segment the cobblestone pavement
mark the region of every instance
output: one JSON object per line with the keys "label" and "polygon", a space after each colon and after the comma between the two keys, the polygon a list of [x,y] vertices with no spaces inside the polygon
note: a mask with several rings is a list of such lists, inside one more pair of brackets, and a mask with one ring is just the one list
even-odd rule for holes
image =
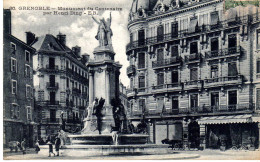
{"label": "cobblestone pavement", "polygon": [[204,159],[213,160],[240,160],[244,159],[245,160],[260,159],[260,152],[259,150],[253,151],[246,151],[240,150],[238,151],[228,150],[224,152],[219,150],[212,150],[208,149],[203,151],[177,151],[171,150],[169,154],[159,155],[134,155],[128,156],[124,155],[112,156],[88,156],[88,155],[80,157],[71,155],[69,156],[63,155],[61,150],[61,155],[57,157],[58,156],[52,157],[48,157],[48,152],[47,150],[41,151],[37,154],[35,153],[33,149],[29,149],[25,155],[23,155],[20,151],[16,153],[15,152],[11,152],[7,150],[4,150],[4,159],[7,160],[18,160],[37,159],[58,160],[69,159],[67,160],[86,159],[96,159],[103,160],[101,159],[111,160],[115,159],[119,160],[128,159],[135,160],[150,159],[154,159],[158,160],[163,159],[174,160],[187,159],[206,160]]}

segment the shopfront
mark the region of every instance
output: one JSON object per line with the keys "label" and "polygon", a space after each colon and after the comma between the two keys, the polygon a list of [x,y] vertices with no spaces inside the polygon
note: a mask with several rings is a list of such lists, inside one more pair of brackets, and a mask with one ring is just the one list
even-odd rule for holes
{"label": "shopfront", "polygon": [[200,119],[199,122],[200,125],[205,125],[205,134],[206,148],[217,149],[221,148],[219,147],[224,145],[226,149],[242,149],[257,148],[259,144],[259,132],[258,123],[253,121],[252,120],[252,115],[233,115],[231,116],[225,116],[209,117],[205,117]]}

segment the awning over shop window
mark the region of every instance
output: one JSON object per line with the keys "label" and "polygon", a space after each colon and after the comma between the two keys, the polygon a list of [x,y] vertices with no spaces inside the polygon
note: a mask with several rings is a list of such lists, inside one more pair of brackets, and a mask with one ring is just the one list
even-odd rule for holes
{"label": "awning over shop window", "polygon": [[195,32],[196,27],[198,24],[198,19],[196,18],[192,18],[190,21],[190,25],[188,31],[191,33]]}
{"label": "awning over shop window", "polygon": [[253,116],[252,118],[252,122],[260,122],[260,117],[256,116]]}
{"label": "awning over shop window", "polygon": [[252,122],[252,115],[248,114],[246,115],[239,115],[223,116],[206,117],[201,117],[203,118],[199,119],[198,124],[223,124],[240,123],[247,123]]}

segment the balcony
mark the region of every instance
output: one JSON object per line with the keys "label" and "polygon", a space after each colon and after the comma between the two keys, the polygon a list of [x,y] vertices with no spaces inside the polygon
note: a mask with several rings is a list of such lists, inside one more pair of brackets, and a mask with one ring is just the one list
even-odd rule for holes
{"label": "balcony", "polygon": [[58,106],[59,105],[59,101],[53,101],[48,100],[44,101],[37,101],[37,104],[41,106]]}
{"label": "balcony", "polygon": [[185,60],[186,64],[200,63],[201,61],[202,55],[199,53],[195,53],[191,54],[187,56],[185,56]]}
{"label": "balcony", "polygon": [[197,89],[199,90],[202,89],[202,82],[204,81],[200,80],[194,80],[192,81],[186,81],[184,84],[184,89],[185,91]]}
{"label": "balcony", "polygon": [[238,85],[242,84],[243,80],[243,75],[238,75],[236,76],[229,76],[214,78],[205,79],[204,82],[204,88],[208,88],[219,87],[233,85]]}
{"label": "balcony", "polygon": [[247,103],[245,104],[228,105],[212,106],[204,106],[200,107],[184,108],[179,109],[179,114],[192,114],[213,113],[217,114],[234,113],[238,113],[248,111],[252,111],[254,107],[253,104]]}
{"label": "balcony", "polygon": [[239,57],[241,54],[241,47],[239,46],[235,47],[219,50],[217,51],[210,51],[205,54],[205,57],[207,61],[215,60],[220,59],[222,59],[230,57]]}
{"label": "balcony", "polygon": [[59,69],[58,65],[50,66],[51,65],[46,65],[46,71],[53,72],[58,72],[59,70]]}
{"label": "balcony", "polygon": [[133,88],[135,89],[127,89],[126,94],[127,92],[127,97],[132,97],[136,96],[137,89]]}
{"label": "balcony", "polygon": [[44,118],[44,120],[43,118],[41,122],[44,124],[59,124],[60,123],[60,119],[58,118]]}
{"label": "balcony", "polygon": [[46,88],[49,90],[57,90],[59,87],[59,85],[56,81],[55,83],[47,82]]}
{"label": "balcony", "polygon": [[182,91],[183,89],[183,83],[169,83],[171,84],[167,84],[157,85],[152,87],[152,92],[155,93],[160,93],[171,92],[175,92]]}
{"label": "balcony", "polygon": [[153,61],[152,64],[152,68],[156,69],[161,68],[175,66],[180,66],[182,62],[182,57],[178,56],[174,56],[176,57],[173,57],[159,61]]}
{"label": "balcony", "polygon": [[81,90],[77,89],[78,88],[73,88],[72,90],[72,94],[75,95],[80,95],[81,94]]}
{"label": "balcony", "polygon": [[81,120],[77,118],[73,119],[72,117],[72,119],[70,118],[66,120],[66,124],[81,124]]}
{"label": "balcony", "polygon": [[133,65],[131,65],[127,67],[127,75],[130,76],[135,74],[136,70],[135,66]]}

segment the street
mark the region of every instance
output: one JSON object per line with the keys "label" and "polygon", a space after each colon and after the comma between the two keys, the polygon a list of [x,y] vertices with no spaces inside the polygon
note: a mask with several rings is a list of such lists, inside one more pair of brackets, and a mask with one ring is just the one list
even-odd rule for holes
{"label": "street", "polygon": [[203,151],[180,151],[170,150],[170,153],[165,155],[166,154],[150,155],[116,155],[104,156],[86,155],[82,156],[76,155],[72,155],[66,156],[62,154],[62,150],[60,156],[50,157],[48,157],[48,152],[47,150],[43,150],[36,154],[33,149],[29,149],[28,151],[27,149],[27,154],[23,155],[20,151],[16,153],[14,152],[10,152],[9,150],[5,150],[4,153],[4,159],[7,160],[33,160],[31,159],[39,160],[43,159],[52,160],[65,160],[86,159],[105,160],[103,159],[110,160],[115,160],[113,159],[122,160],[126,159],[139,160],[146,160],[144,159],[153,160],[182,160],[186,159],[188,160],[192,159],[201,160],[249,160],[260,159],[260,157],[259,150],[255,151],[245,151],[241,150],[237,151],[229,150],[223,152],[219,150],[213,150],[207,149]]}

